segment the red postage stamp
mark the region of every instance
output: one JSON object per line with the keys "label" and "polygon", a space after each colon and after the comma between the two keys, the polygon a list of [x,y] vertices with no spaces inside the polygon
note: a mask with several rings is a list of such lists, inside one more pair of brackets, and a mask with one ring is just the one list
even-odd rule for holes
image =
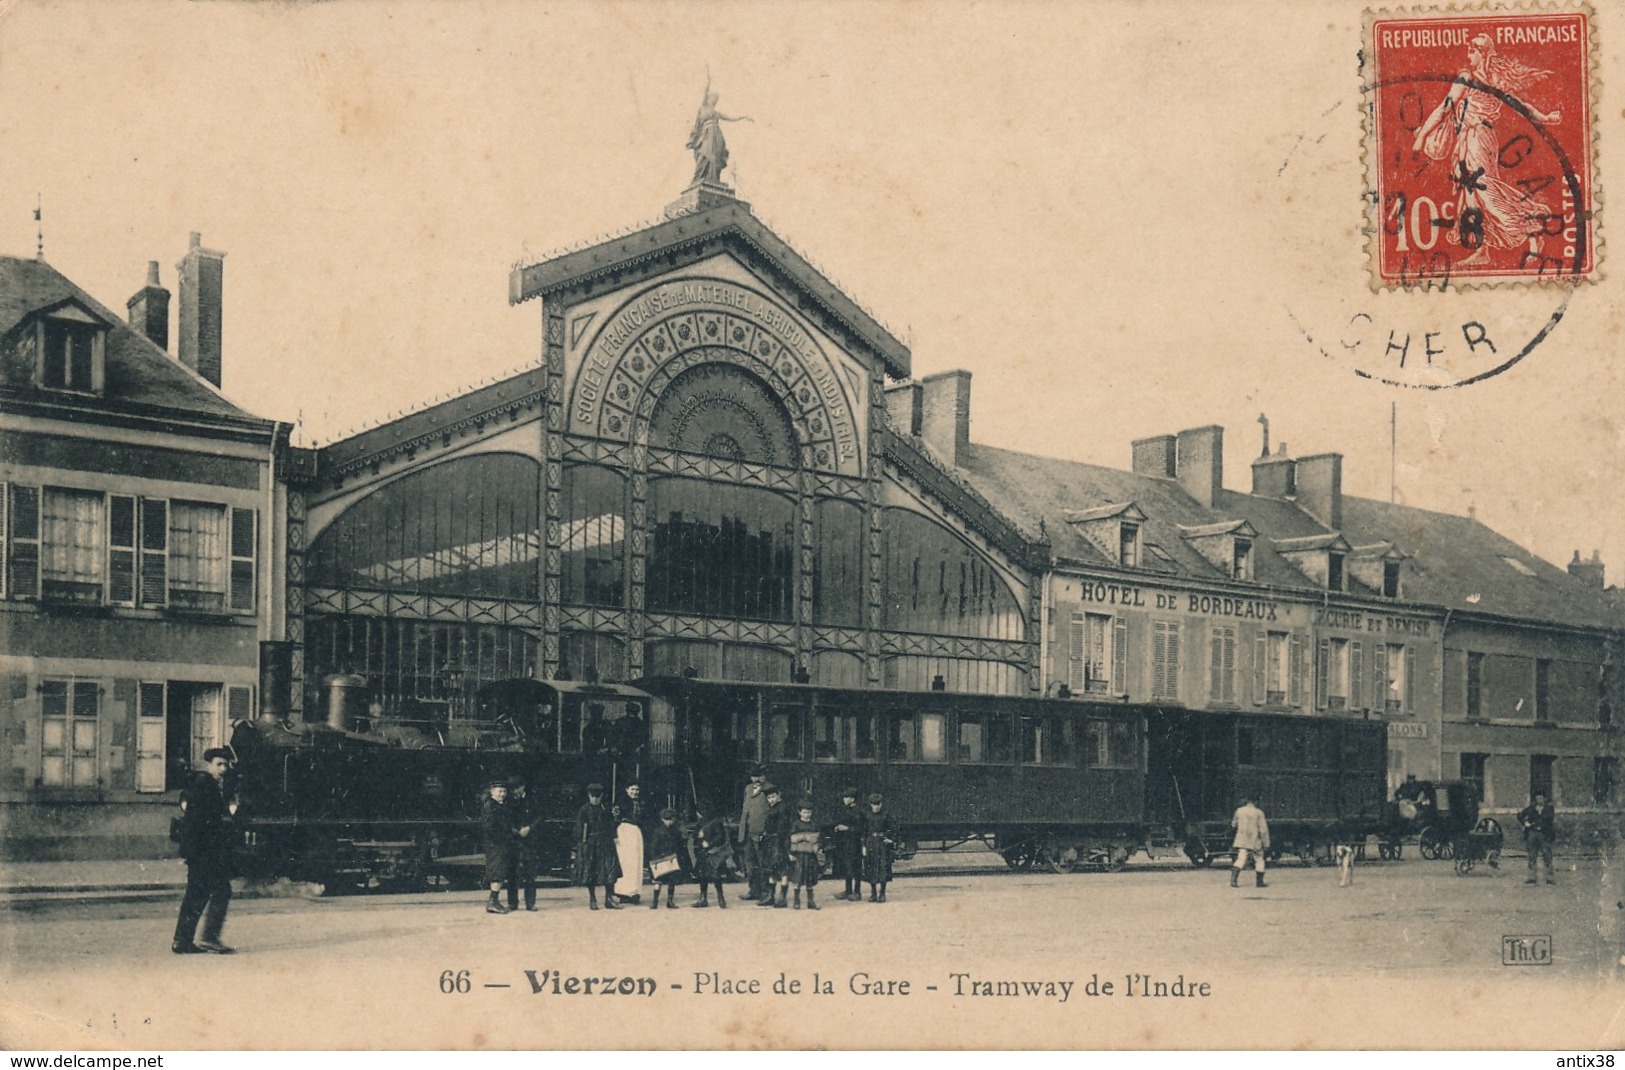
{"label": "red postage stamp", "polygon": [[1381,13],[1368,17],[1367,153],[1370,171],[1371,257],[1374,288],[1448,284],[1547,283],[1594,279],[1598,268],[1594,214],[1591,88],[1592,11],[1580,6],[1525,7],[1468,11]]}

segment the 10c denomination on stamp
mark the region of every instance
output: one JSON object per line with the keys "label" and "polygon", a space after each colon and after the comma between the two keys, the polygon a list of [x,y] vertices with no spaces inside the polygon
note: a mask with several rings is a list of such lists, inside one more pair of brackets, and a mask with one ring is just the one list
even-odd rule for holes
{"label": "10c denomination on stamp", "polygon": [[1416,10],[1368,15],[1365,59],[1368,76],[1366,150],[1370,175],[1370,252],[1373,288],[1439,285],[1572,282],[1597,278],[1598,262],[1594,213],[1591,69],[1593,14],[1587,7],[1498,7],[1469,11]]}

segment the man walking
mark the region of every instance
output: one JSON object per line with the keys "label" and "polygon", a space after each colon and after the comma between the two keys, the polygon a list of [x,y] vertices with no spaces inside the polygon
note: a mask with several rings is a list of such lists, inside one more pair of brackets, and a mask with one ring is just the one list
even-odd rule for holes
{"label": "man walking", "polygon": [[1539,884],[1540,870],[1544,865],[1544,880],[1547,885],[1555,883],[1552,873],[1553,853],[1553,844],[1555,837],[1555,810],[1543,792],[1538,791],[1533,794],[1531,805],[1519,812],[1518,819],[1523,831],[1528,861],[1528,874],[1525,884]]}
{"label": "man walking", "polygon": [[1270,836],[1266,817],[1263,811],[1256,806],[1251,796],[1244,796],[1241,804],[1235,812],[1233,819],[1235,833],[1233,844],[1235,855],[1230,874],[1230,887],[1239,887],[1239,875],[1245,867],[1249,854],[1253,857],[1255,873],[1255,888],[1267,887],[1265,880],[1265,854],[1270,846]]}
{"label": "man walking", "polygon": [[[181,816],[176,836],[182,858],[187,862],[187,882],[171,947],[175,954],[233,954],[234,950],[220,941],[231,897],[232,856],[235,838],[232,820],[236,807],[235,800],[229,800],[224,786],[232,755],[226,748],[211,748],[204,753],[205,771],[196,774],[181,793]],[[203,921],[202,939],[194,940],[200,917]]]}

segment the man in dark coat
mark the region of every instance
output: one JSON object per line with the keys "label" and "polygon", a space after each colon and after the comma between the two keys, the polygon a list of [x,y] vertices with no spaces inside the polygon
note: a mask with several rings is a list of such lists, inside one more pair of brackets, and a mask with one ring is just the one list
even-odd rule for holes
{"label": "man in dark coat", "polygon": [[1531,805],[1519,812],[1518,821],[1523,830],[1528,860],[1528,875],[1525,884],[1538,884],[1542,865],[1545,871],[1544,876],[1545,884],[1555,884],[1552,873],[1553,843],[1555,839],[1555,810],[1542,791],[1533,793]]}
{"label": "man in dark coat", "polygon": [[536,883],[541,835],[539,811],[536,801],[530,794],[525,780],[520,776],[510,779],[510,796],[508,804],[512,811],[512,820],[515,830],[512,872],[508,881],[507,904],[510,911],[518,910],[519,894],[523,891],[524,909],[529,912],[536,912]]}
{"label": "man in dark coat", "polygon": [[883,794],[875,792],[868,795],[869,811],[864,815],[863,836],[863,877],[870,885],[869,902],[882,903],[887,902],[886,889],[892,875],[892,855],[897,836],[895,822],[885,806]]}
{"label": "man in dark coat", "polygon": [[834,872],[844,880],[844,890],[834,898],[853,901],[861,901],[863,828],[864,816],[857,803],[858,791],[856,787],[846,787],[841,794],[841,805],[836,812],[833,826]]}
{"label": "man in dark coat", "polygon": [[[232,853],[237,839],[232,822],[237,803],[227,793],[225,782],[232,755],[226,748],[211,748],[204,753],[205,770],[195,774],[182,791],[180,802],[182,812],[176,833],[180,854],[188,866],[187,882],[172,943],[172,951],[177,954],[209,953],[222,954],[234,953],[220,941],[231,898]],[[200,918],[203,922],[202,938],[194,940]]]}
{"label": "man in dark coat", "polygon": [[737,832],[742,851],[748,887],[745,899],[759,901],[769,896],[768,883],[759,856],[760,841],[764,830],[764,823],[769,809],[765,794],[767,769],[759,764],[750,769],[749,782],[744,792]]}
{"label": "man in dark coat", "polygon": [[[482,818],[482,845],[485,861],[485,879],[491,891],[485,912],[493,914],[507,914],[511,909],[501,903],[499,897],[505,883],[511,880],[514,865],[516,832],[513,809],[508,800],[508,786],[506,780],[494,780],[489,785]],[[510,898],[514,893],[510,884],[509,891]]]}
{"label": "man in dark coat", "polygon": [[616,849],[616,821],[603,803],[604,789],[602,784],[592,783],[586,787],[587,801],[578,811],[575,821],[575,880],[588,888],[591,910],[598,910],[597,888],[602,886],[605,893],[605,908],[619,909],[613,886],[620,873]]}

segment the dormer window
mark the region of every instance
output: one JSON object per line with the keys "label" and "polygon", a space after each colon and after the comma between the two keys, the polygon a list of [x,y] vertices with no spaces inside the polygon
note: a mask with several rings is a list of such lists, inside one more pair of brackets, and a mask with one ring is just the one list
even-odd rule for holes
{"label": "dormer window", "polygon": [[1383,571],[1383,596],[1389,598],[1400,598],[1400,586],[1401,566],[1399,561],[1385,561]]}
{"label": "dormer window", "polygon": [[1124,521],[1119,525],[1119,564],[1125,567],[1139,567],[1141,557],[1140,550],[1140,528],[1139,524]]}
{"label": "dormer window", "polygon": [[1344,554],[1334,551],[1328,551],[1327,558],[1327,591],[1344,591]]}
{"label": "dormer window", "polygon": [[55,306],[38,312],[20,328],[23,332],[21,344],[25,359],[34,366],[34,381],[40,388],[81,393],[101,393],[105,376],[105,353],[108,323],[71,298]]}
{"label": "dormer window", "polygon": [[1237,537],[1233,541],[1231,578],[1240,581],[1250,581],[1253,577],[1252,557],[1253,545],[1251,539]]}

